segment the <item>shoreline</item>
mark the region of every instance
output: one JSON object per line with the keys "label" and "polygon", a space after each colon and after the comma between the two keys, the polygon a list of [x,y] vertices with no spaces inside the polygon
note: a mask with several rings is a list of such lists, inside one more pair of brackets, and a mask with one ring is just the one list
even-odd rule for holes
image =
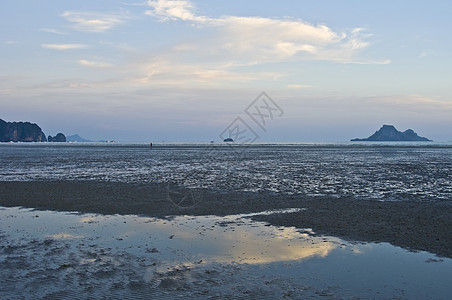
{"label": "shoreline", "polygon": [[304,208],[303,211],[292,213],[252,216],[254,220],[264,221],[276,226],[295,227],[301,229],[310,228],[318,235],[326,235],[335,236],[349,241],[366,242],[386,242],[414,251],[427,251],[442,257],[452,258],[452,202],[439,200],[425,202],[412,200],[387,202],[342,198],[315,197],[310,199],[300,195],[285,195],[273,193],[229,192],[219,192],[200,190],[191,190],[160,183],[132,183],[89,181],[0,181],[0,205],[7,207],[21,206],[34,209],[64,211],[76,211],[82,213],[117,214],[123,215],[132,214],[164,218],[173,215],[215,215],[222,216],[234,214],[251,213],[274,209],[295,208]]}

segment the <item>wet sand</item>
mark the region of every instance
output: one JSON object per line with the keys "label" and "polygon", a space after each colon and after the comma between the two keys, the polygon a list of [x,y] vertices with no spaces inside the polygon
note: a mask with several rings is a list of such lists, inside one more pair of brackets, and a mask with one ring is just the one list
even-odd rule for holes
{"label": "wet sand", "polygon": [[310,198],[294,195],[284,195],[272,193],[221,192],[190,190],[163,184],[125,183],[90,181],[30,181],[28,182],[0,182],[0,205],[8,207],[19,206],[60,211],[74,211],[107,214],[134,214],[160,217],[174,215],[224,215],[257,212],[270,209],[289,208],[305,208],[305,210],[289,214],[275,214],[268,216],[253,216],[257,220],[266,221],[273,225],[292,226],[302,229],[310,228],[317,234],[331,235],[352,241],[375,242],[386,242],[415,251],[422,250],[452,259],[452,203],[448,201],[436,201],[422,202],[409,200],[401,202],[385,202],[354,199]]}

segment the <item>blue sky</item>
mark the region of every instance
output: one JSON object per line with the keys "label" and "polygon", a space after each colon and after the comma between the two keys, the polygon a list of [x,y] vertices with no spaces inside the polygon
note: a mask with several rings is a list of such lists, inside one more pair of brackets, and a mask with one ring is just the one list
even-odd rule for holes
{"label": "blue sky", "polygon": [[[76,133],[91,139],[114,139],[120,141],[201,141],[218,140],[221,133],[239,116],[256,132],[262,141],[345,141],[351,138],[368,136],[384,124],[393,124],[400,130],[413,129],[421,135],[440,141],[452,141],[452,78],[450,1],[335,1],[331,0],[235,1],[203,0],[109,1],[8,1],[0,2],[0,117],[8,121],[31,121],[39,124],[46,134],[64,133],[68,135]],[[264,131],[243,111],[262,91],[266,92],[285,113],[269,122]]]}

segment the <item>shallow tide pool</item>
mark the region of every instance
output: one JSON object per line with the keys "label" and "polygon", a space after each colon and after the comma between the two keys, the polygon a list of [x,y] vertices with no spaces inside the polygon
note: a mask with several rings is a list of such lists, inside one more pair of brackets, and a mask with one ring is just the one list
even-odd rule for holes
{"label": "shallow tide pool", "polygon": [[412,252],[384,243],[350,243],[334,237],[315,236],[312,230],[270,226],[265,223],[252,221],[248,215],[216,216],[180,216],[162,219],[129,215],[104,215],[67,213],[16,208],[0,208],[0,296],[5,299],[30,298],[72,298],[76,299],[97,298],[174,298],[229,299],[277,298],[300,299],[311,297],[333,298],[416,299],[448,299],[452,293],[452,259],[440,258],[426,252]]}

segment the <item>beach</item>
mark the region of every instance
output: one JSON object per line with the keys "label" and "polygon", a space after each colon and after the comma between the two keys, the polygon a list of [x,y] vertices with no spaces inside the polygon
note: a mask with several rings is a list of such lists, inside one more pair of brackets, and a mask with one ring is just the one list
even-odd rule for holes
{"label": "beach", "polygon": [[[131,214],[159,217],[166,217],[174,215],[213,215],[222,216],[235,214],[252,213],[274,209],[299,208],[304,210],[295,213],[252,216],[256,220],[265,221],[273,225],[290,226],[302,229],[311,228],[315,234],[337,236],[349,241],[376,242],[387,242],[414,251],[427,251],[443,257],[452,258],[452,204],[448,201],[380,201],[325,197],[309,197],[271,193],[230,192],[224,193],[196,189],[197,194],[193,195],[191,189],[172,186],[170,192],[167,184],[149,184],[91,181],[30,181],[16,182],[2,181],[0,185],[0,205],[7,207],[20,206],[44,210],[75,211],[87,213],[116,214],[124,215]],[[174,197],[173,190],[178,190],[179,200]],[[180,199],[190,197],[179,204]]]}
{"label": "beach", "polygon": [[102,298],[121,299],[125,298],[266,299],[297,299],[316,298],[339,299],[404,299],[423,298],[448,299],[451,292],[449,279],[452,275],[452,203],[451,199],[452,149],[451,145],[385,144],[258,144],[247,147],[222,145],[212,148],[205,144],[155,144],[151,150],[147,144],[18,144],[0,144],[1,171],[0,176],[0,293],[6,298]]}

